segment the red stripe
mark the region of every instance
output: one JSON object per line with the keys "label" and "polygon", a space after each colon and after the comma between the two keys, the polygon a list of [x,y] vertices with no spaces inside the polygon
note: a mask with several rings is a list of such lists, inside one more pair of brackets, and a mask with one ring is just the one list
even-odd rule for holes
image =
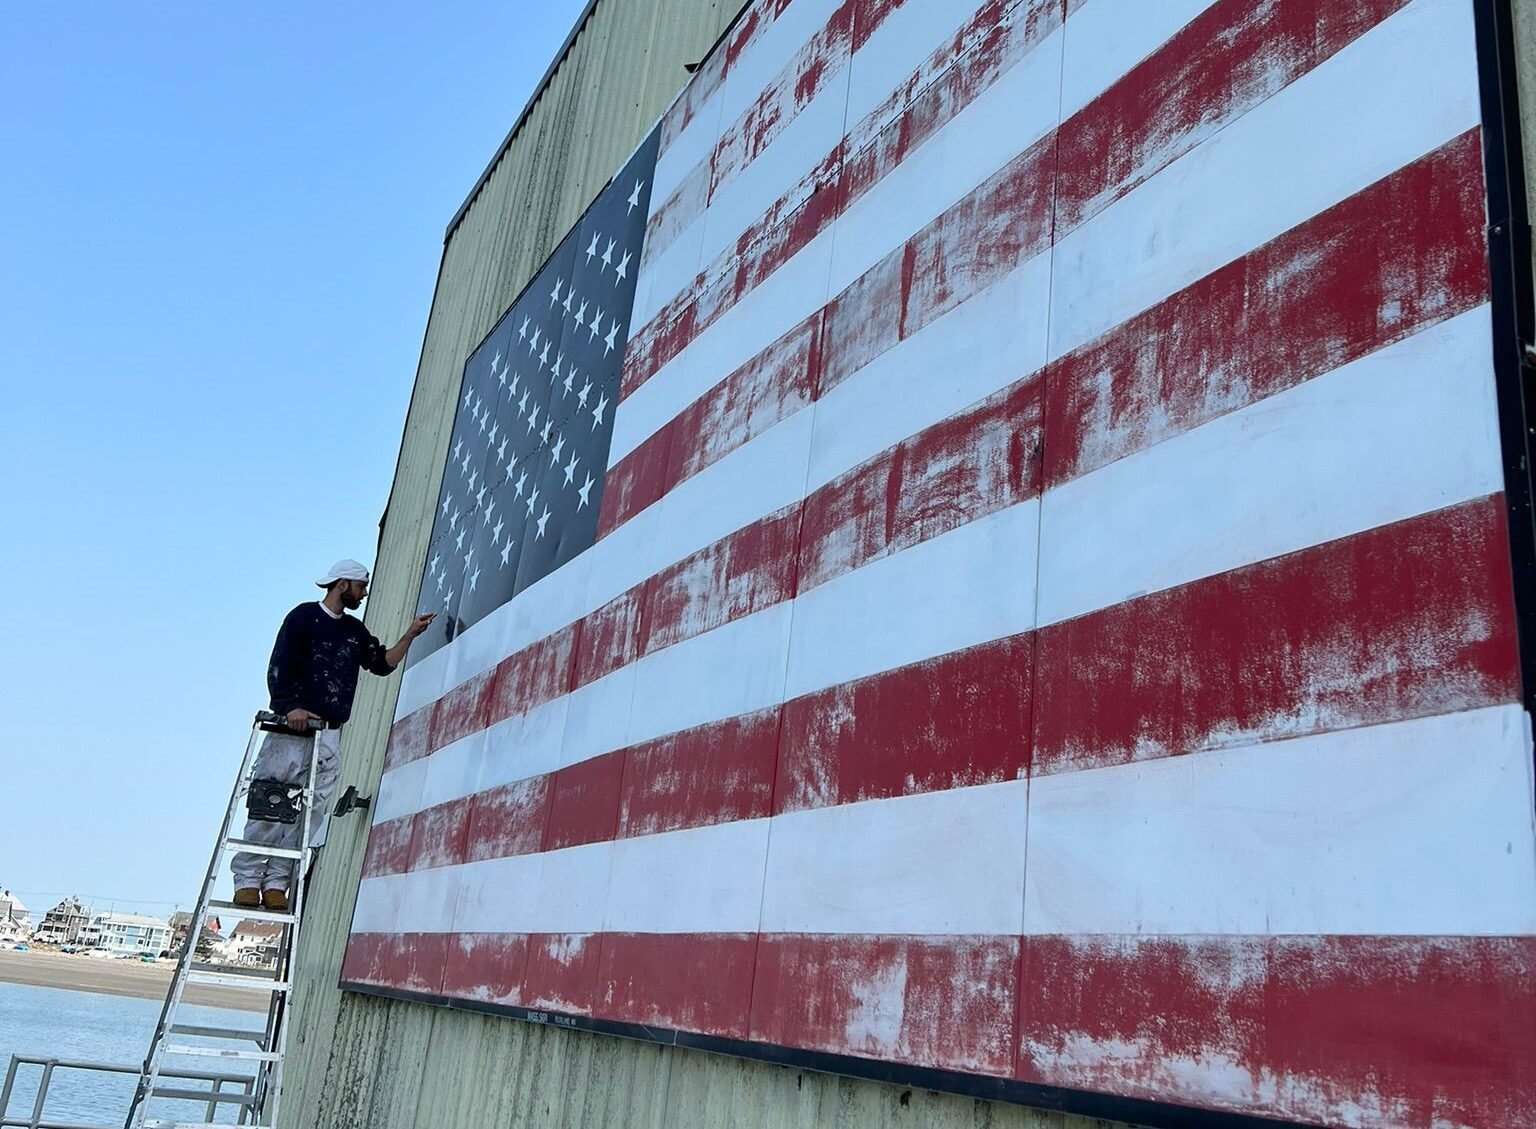
{"label": "red stripe", "polygon": [[1030,937],[1025,939],[1018,1076],[1032,1082],[1331,1124],[1423,1127],[1452,1125],[1515,1129],[1536,1123],[1536,938],[1324,937]]}
{"label": "red stripe", "polygon": [[602,936],[596,1012],[607,1019],[680,1030],[705,1031],[724,1037],[742,1039],[749,1037],[751,992],[758,942],[756,935],[707,934],[703,935],[665,935],[609,933]]}
{"label": "red stripe", "polygon": [[587,843],[611,841],[617,837],[619,808],[624,777],[625,753],[618,751],[583,761],[555,772],[549,789],[550,800],[543,850],[548,851]]}
{"label": "red stripe", "polygon": [[772,708],[703,726],[628,749],[619,822],[619,837],[635,837],[659,832],[766,817],[772,810],[775,765],[779,746],[780,709]]}
{"label": "red stripe", "polygon": [[[1047,374],[1044,451],[1046,482],[1055,485],[1332,368],[1485,301],[1488,284],[1481,226],[1479,132],[1472,130],[1052,365]],[[772,515],[703,550],[581,622],[503,661],[493,679],[477,678],[435,705],[426,741],[416,715],[397,723],[388,758],[393,768],[441,747],[445,738],[526,711],[630,660],[642,645],[650,650],[767,606],[870,560],[1016,502],[1032,493],[1036,383],[1028,378],[961,415],[936,424],[815,492],[804,501],[798,587],[780,557],[790,513]],[[753,421],[753,377],[743,383],[741,407],[728,410],[712,403],[705,417]],[[667,450],[646,452],[647,466],[684,464],[674,431],[668,431]],[[688,589],[689,576],[730,577],[700,593]],[[579,631],[591,633],[579,673],[571,657]],[[805,337],[776,355],[804,358],[814,353]],[[958,282],[923,290],[940,303],[951,300]],[[716,431],[708,442],[712,454],[732,441]],[[796,363],[764,369],[800,374]],[[974,283],[987,272],[971,269],[963,275]],[[822,382],[838,379],[830,364]]]}
{"label": "red stripe", "polygon": [[480,792],[468,798],[471,810],[467,854],[467,862],[538,852],[542,848],[549,809],[550,776],[540,775]]}
{"label": "red stripe", "polygon": [[527,941],[527,961],[522,993],[525,1006],[589,1015],[595,1014],[596,992],[601,953],[601,937],[597,934],[529,934]]}
{"label": "red stripe", "polygon": [[443,995],[451,998],[505,1006],[517,1006],[523,1004],[528,955],[528,936],[521,934],[454,934],[445,947],[446,955],[444,972]]}
{"label": "red stripe", "polygon": [[1495,495],[1145,597],[1040,631],[1038,697],[1050,707],[1038,713],[1034,774],[1063,772],[1414,717],[1447,714],[1517,700],[1521,691],[1504,497]]}
{"label": "red stripe", "polygon": [[450,935],[411,933],[394,934],[353,933],[349,937],[343,957],[341,980],[346,984],[381,987],[436,996],[443,995],[444,973],[450,946]]}
{"label": "red stripe", "polygon": [[1046,483],[1056,485],[1220,415],[1291,387],[1488,300],[1489,289],[1480,129],[1473,129],[1118,327],[1051,366],[1046,429]]}
{"label": "red stripe", "polygon": [[752,995],[752,1036],[753,1040],[916,1065],[996,1075],[1008,1075],[1013,1057],[1015,1000],[1019,965],[1019,941],[1013,937],[883,937],[783,935],[765,934],[761,937]]}

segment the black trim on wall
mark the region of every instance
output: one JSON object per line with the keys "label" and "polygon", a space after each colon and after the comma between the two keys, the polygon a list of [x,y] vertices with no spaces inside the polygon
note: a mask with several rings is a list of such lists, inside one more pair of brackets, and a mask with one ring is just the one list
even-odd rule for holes
{"label": "black trim on wall", "polygon": [[1528,351],[1533,339],[1531,239],[1527,207],[1511,0],[1475,0],[1485,173],[1487,183],[1494,366],[1502,448],[1524,704],[1528,712],[1536,712],[1536,512],[1532,476],[1533,405],[1536,401],[1536,367]]}

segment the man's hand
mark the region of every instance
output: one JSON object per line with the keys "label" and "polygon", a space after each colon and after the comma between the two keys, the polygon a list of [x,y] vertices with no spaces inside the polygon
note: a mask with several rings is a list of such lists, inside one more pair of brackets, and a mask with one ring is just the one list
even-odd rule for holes
{"label": "man's hand", "polygon": [[391,668],[397,668],[403,660],[412,642],[427,630],[436,617],[436,612],[418,616],[414,619],[397,642],[385,652],[385,659]]}
{"label": "man's hand", "polygon": [[406,630],[405,635],[408,640],[413,640],[425,632],[436,618],[436,613],[429,613],[415,618]]}
{"label": "man's hand", "polygon": [[287,726],[291,729],[298,732],[307,732],[309,722],[317,716],[302,708],[296,708],[288,712],[285,719]]}

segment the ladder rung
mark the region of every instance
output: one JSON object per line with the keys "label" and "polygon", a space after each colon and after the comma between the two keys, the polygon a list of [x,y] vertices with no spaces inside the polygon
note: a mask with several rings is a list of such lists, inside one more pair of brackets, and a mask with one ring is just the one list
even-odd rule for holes
{"label": "ladder rung", "polygon": [[210,900],[208,904],[210,909],[217,909],[252,920],[292,924],[296,918],[291,912],[267,910],[260,907],[241,906],[229,901]]}
{"label": "ladder rung", "polygon": [[244,851],[254,853],[273,858],[300,859],[303,853],[301,849],[279,847],[238,839],[232,838],[224,841],[223,846],[226,850]]}
{"label": "ladder rung", "polygon": [[261,1051],[253,1051],[198,1045],[168,1043],[164,1047],[165,1053],[230,1059],[273,1062],[283,1057],[277,1052]]}
{"label": "ladder rung", "polygon": [[214,1027],[186,1024],[172,1024],[169,1028],[169,1033],[202,1037],[253,1041],[260,1045],[265,1043],[267,1033],[263,1030],[256,1030]]}
{"label": "ladder rung", "polygon": [[229,1091],[228,1092],[207,1090],[157,1087],[152,1090],[152,1096],[166,1099],[202,1102],[213,1102],[253,1107],[257,1101],[255,1095]]}
{"label": "ladder rung", "polygon": [[256,991],[269,992],[287,992],[291,987],[290,982],[261,980],[246,976],[232,975],[195,971],[188,971],[186,978],[188,983],[240,988]]}
{"label": "ladder rung", "polygon": [[[145,1122],[145,1129],[230,1129],[229,1123],[207,1122],[194,1122],[159,1120]],[[245,1126],[244,1129],[274,1129],[269,1125],[255,1125],[253,1126]]]}
{"label": "ladder rung", "polygon": [[276,980],[279,974],[275,968],[261,968],[253,966],[227,965],[193,961],[190,965],[191,970],[201,972],[210,972],[245,977],[252,980]]}

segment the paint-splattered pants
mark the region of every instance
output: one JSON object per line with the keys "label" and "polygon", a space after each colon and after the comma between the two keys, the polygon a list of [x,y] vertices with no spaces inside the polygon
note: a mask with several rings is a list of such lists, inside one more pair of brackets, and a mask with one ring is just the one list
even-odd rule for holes
{"label": "paint-splattered pants", "polygon": [[[254,778],[300,783],[305,781],[309,771],[311,738],[270,732],[265,737],[254,767]],[[315,814],[311,821],[311,842],[322,841],[331,798],[339,776],[339,752],[340,730],[320,730],[316,735]],[[296,867],[295,860],[243,852],[235,855],[231,864],[236,889],[285,890],[289,887]],[[301,810],[299,821],[293,824],[272,823],[259,820],[247,820],[243,837],[250,841],[289,848],[297,847],[305,818]]]}

